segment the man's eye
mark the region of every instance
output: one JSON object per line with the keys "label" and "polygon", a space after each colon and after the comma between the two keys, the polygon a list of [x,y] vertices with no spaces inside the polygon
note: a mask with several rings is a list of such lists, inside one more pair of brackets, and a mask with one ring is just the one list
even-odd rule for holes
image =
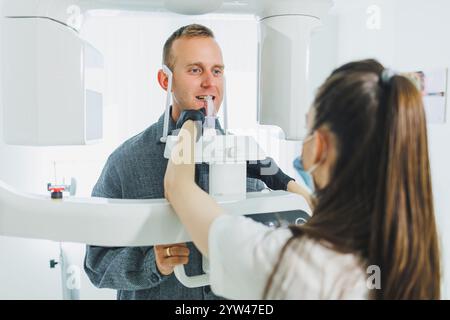
{"label": "man's eye", "polygon": [[193,73],[200,73],[201,71],[201,69],[199,68],[194,68],[190,69],[190,72]]}
{"label": "man's eye", "polygon": [[212,72],[216,75],[220,75],[224,72],[220,69],[216,69]]}

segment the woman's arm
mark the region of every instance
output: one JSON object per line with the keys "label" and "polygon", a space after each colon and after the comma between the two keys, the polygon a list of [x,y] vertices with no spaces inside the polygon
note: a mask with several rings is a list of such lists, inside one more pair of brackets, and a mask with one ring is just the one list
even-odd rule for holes
{"label": "woman's arm", "polygon": [[293,180],[290,180],[287,186],[287,191],[291,192],[292,193],[296,193],[304,197],[311,209],[312,211],[314,208],[314,204],[312,200],[312,197],[309,191]]}
{"label": "woman's arm", "polygon": [[173,150],[169,160],[164,179],[165,195],[187,230],[193,241],[202,254],[208,256],[208,235],[211,224],[218,217],[223,214],[223,209],[218,205],[214,199],[198,187],[195,182],[195,167],[194,154],[195,138],[197,135],[197,129],[193,121],[189,120],[184,123],[179,133],[179,142]]}

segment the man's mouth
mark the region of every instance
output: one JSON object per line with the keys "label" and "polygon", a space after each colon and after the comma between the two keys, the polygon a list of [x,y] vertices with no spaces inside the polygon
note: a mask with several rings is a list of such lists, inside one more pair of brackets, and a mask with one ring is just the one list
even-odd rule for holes
{"label": "man's mouth", "polygon": [[202,101],[206,101],[207,97],[210,96],[212,97],[212,100],[215,100],[216,97],[213,95],[200,95],[195,97],[197,98],[195,99]]}

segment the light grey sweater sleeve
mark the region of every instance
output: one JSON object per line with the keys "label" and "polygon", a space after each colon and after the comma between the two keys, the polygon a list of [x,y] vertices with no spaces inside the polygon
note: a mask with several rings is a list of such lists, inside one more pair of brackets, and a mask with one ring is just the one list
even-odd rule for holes
{"label": "light grey sweater sleeve", "polygon": [[[157,286],[168,277],[161,275],[157,269],[153,247],[103,247],[87,245],[84,265],[84,269],[90,280],[96,287],[103,288],[109,288],[119,290],[135,290],[148,289]],[[92,196],[108,198],[122,198],[122,191],[120,178],[110,158],[107,162],[92,192]]]}

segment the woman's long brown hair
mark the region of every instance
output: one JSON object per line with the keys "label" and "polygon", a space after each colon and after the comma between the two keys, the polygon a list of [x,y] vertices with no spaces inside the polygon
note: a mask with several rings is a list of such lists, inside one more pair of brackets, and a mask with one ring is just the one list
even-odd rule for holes
{"label": "woman's long brown hair", "polygon": [[[404,76],[398,75],[382,79],[384,67],[376,60],[365,60],[347,64],[335,70],[318,91],[313,106],[316,112],[313,130],[326,124],[338,139],[338,155],[328,185],[316,191],[316,205],[313,216],[304,226],[291,226],[294,239],[305,236],[311,239],[331,244],[334,250],[344,253],[353,253],[359,256],[369,265],[379,266],[381,273],[381,289],[371,289],[370,296],[375,299],[440,299],[440,258],[434,213],[428,153],[426,120],[421,94],[411,81]],[[279,261],[267,283],[265,297],[272,284],[273,276],[279,266],[286,248],[293,241],[289,241],[283,249]]]}

